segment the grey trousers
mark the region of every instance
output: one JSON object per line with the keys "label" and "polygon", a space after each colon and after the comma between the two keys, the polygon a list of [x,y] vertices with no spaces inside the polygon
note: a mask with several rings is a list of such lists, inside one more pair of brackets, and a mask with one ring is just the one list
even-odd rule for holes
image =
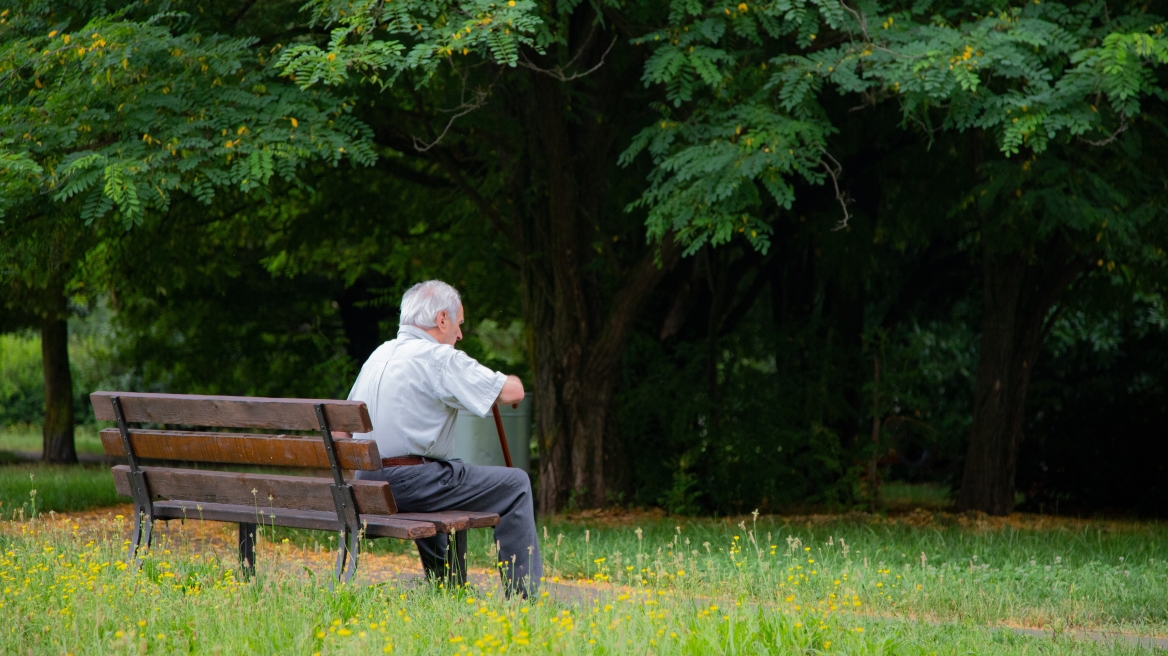
{"label": "grey trousers", "polygon": [[[500,567],[506,590],[524,595],[536,592],[542,576],[542,563],[534,520],[533,502],[530,479],[525,471],[513,468],[469,465],[458,459],[411,466],[391,467],[375,471],[356,471],[355,478],[362,480],[379,480],[388,482],[400,512],[433,512],[445,510],[458,510],[497,513],[501,520],[494,530],[494,537],[499,549]],[[445,563],[447,548],[447,535],[441,534],[416,541],[423,565],[428,572]]]}

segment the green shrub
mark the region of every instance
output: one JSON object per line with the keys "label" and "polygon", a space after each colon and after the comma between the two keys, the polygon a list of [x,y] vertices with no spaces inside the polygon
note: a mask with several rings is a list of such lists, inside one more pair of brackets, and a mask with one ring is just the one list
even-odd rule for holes
{"label": "green shrub", "polygon": [[27,423],[40,423],[44,406],[44,382],[41,361],[40,338],[30,333],[15,334],[0,334],[0,426]]}
{"label": "green shrub", "polygon": [[[110,324],[111,314],[101,303],[85,316],[72,317],[69,322],[69,355],[73,383],[75,416],[78,424],[92,424],[94,420],[88,396],[93,391],[104,388],[137,389],[117,361],[113,348],[113,336]],[[0,427],[26,425],[38,426],[43,422],[44,406],[44,385],[40,336],[32,330],[20,333],[0,334]]]}

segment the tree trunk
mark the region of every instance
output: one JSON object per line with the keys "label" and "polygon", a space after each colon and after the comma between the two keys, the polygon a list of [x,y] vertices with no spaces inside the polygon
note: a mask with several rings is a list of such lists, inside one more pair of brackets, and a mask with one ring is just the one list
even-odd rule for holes
{"label": "tree trunk", "polygon": [[873,360],[874,373],[872,399],[872,420],[871,439],[873,451],[869,459],[868,472],[869,512],[876,513],[880,504],[879,494],[880,494],[878,465],[880,456],[879,449],[881,433],[881,419],[879,389],[880,381],[879,355],[874,355]]}
{"label": "tree trunk", "polygon": [[[622,355],[643,301],[680,258],[681,249],[670,238],[646,248],[643,244],[644,226],[623,211],[628,199],[608,200],[609,182],[623,182],[631,172],[614,168],[621,148],[646,119],[643,98],[631,92],[643,72],[643,53],[625,44],[635,35],[609,21],[598,22],[594,7],[583,4],[571,13],[565,42],[542,53],[528,51],[531,73],[514,87],[496,87],[494,106],[506,108],[502,122],[514,120],[514,138],[485,136],[478,141],[489,146],[489,158],[468,165],[467,153],[452,146],[432,149],[427,156],[443,167],[449,178],[507,240],[519,260],[522,312],[527,327],[529,358],[533,371],[534,418],[540,457],[537,499],[540,514],[551,514],[567,507],[595,507],[609,502],[607,472],[620,471],[611,464],[615,432],[608,410],[619,379]],[[481,171],[501,162],[503,187],[479,183]],[[401,133],[396,148],[412,148],[412,137]],[[397,126],[385,126],[391,135]]]}
{"label": "tree trunk", "polygon": [[572,312],[562,312],[563,306],[540,298],[543,285],[535,280],[539,273],[525,267],[523,278],[525,310],[533,338],[536,407],[535,427],[541,453],[538,498],[540,514],[552,514],[563,508],[599,507],[608,502],[608,482],[605,477],[607,452],[613,448],[609,407],[619,378],[621,358],[642,300],[660,281],[680,256],[680,248],[668,239],[659,249],[654,249],[625,274],[622,287],[617,291],[602,318],[595,337],[584,331],[577,332],[581,322]]}
{"label": "tree trunk", "polygon": [[48,293],[55,296],[51,301],[52,310],[45,315],[41,327],[42,356],[45,385],[45,416],[43,426],[43,445],[42,460],[54,463],[77,463],[74,436],[73,386],[69,362],[65,299],[63,285],[51,285]]}
{"label": "tree trunk", "polygon": [[593,9],[580,9],[570,19],[569,58],[531,53],[534,62],[549,71],[570,58],[582,70],[596,70],[575,82],[542,72],[531,73],[525,96],[516,99],[515,110],[525,128],[524,150],[514,170],[512,198],[530,197],[534,202],[521,208],[514,204],[512,218],[520,258],[524,317],[530,332],[534,379],[535,427],[541,457],[537,497],[540,514],[551,514],[565,508],[599,507],[609,502],[606,456],[615,451],[610,406],[619,380],[623,353],[644,300],[678,261],[681,250],[670,238],[644,249],[629,239],[624,203],[608,201],[609,183],[629,173],[613,169],[624,135],[641,121],[630,112],[628,89],[641,73],[636,51],[609,52],[607,47],[617,35],[611,26],[596,33]]}
{"label": "tree trunk", "polygon": [[1019,253],[992,255],[988,251],[983,255],[984,309],[979,361],[974,393],[973,421],[962,483],[957,503],[958,510],[978,510],[995,515],[1006,515],[1013,511],[1015,471],[1025,418],[1025,405],[1030,376],[1053,317],[1051,311],[1064,291],[1083,269],[1082,263],[1070,257],[1070,247],[1062,243],[1039,254]]}

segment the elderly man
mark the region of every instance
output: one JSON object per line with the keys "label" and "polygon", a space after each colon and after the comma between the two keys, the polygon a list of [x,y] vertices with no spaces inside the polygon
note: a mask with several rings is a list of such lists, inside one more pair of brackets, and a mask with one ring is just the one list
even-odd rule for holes
{"label": "elderly man", "polygon": [[[496,403],[518,403],[525,395],[519,378],[492,371],[453,346],[462,336],[463,309],[458,291],[444,282],[433,280],[415,285],[403,295],[398,336],[376,349],[364,364],[348,398],[366,402],[375,430],[357,436],[375,440],[384,459],[382,470],[356,472],[359,479],[387,481],[402,512],[432,512],[452,509],[496,513],[501,517],[495,533],[506,591],[525,595],[537,587],[543,570],[535,526],[530,481],[524,470],[489,466],[472,466],[454,458],[453,428],[459,408],[485,418]],[[438,571],[446,563],[446,535],[416,541],[426,573]]]}

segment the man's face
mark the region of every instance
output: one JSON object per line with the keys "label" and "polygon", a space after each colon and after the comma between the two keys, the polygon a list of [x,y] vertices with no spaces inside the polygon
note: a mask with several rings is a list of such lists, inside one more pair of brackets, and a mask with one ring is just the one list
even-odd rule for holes
{"label": "man's face", "polygon": [[461,305],[458,310],[457,321],[452,321],[445,310],[439,312],[436,319],[437,326],[435,330],[438,334],[435,336],[440,343],[453,346],[458,341],[462,339],[461,326],[464,320],[464,312]]}

